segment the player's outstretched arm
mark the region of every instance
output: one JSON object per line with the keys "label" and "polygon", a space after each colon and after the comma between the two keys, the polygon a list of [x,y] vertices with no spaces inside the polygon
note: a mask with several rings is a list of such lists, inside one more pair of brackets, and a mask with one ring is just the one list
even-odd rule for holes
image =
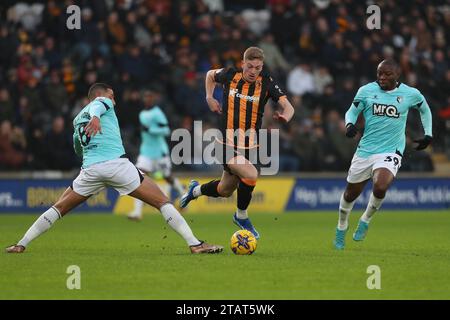
{"label": "player's outstretched arm", "polygon": [[362,108],[357,108],[355,105],[355,101],[348,110],[345,115],[346,132],[346,136],[350,138],[351,138],[355,137],[358,131],[355,125],[357,121],[360,112],[361,112]]}
{"label": "player's outstretched arm", "polygon": [[425,134],[424,138],[414,140],[414,142],[418,143],[418,144],[415,149],[418,150],[422,150],[429,146],[432,141],[432,136],[426,135]]}
{"label": "player's outstretched arm", "polygon": [[357,121],[360,110],[358,110],[352,103],[352,105],[346,113],[345,116],[346,132],[346,136],[350,138],[351,138],[355,137],[358,131],[355,125],[356,121]]}
{"label": "player's outstretched arm", "polygon": [[104,113],[110,109],[113,105],[112,101],[108,98],[101,98],[104,100],[96,100],[91,103],[92,105],[89,111],[91,118],[88,124],[85,128],[86,135],[89,137],[94,137],[98,133],[102,133],[101,129],[100,118]]}
{"label": "player's outstretched arm", "polygon": [[425,134],[424,138],[415,140],[413,141],[418,143],[416,150],[422,150],[426,148],[432,141],[432,116],[431,111],[428,105],[424,99],[423,103],[420,104],[419,109],[421,120],[424,130],[424,134]]}
{"label": "player's outstretched arm", "polygon": [[352,138],[356,135],[358,131],[355,125],[357,121],[358,117],[360,113],[364,108],[366,104],[366,95],[364,87],[361,87],[356,94],[352,103],[345,115],[345,122],[347,130],[346,135],[347,137]]}
{"label": "player's outstretched arm", "polygon": [[274,112],[273,117],[274,119],[285,123],[289,122],[292,118],[294,114],[294,108],[286,97],[287,96],[281,96],[278,102],[282,110],[282,112],[276,111]]}
{"label": "player's outstretched arm", "polygon": [[360,111],[352,104],[352,105],[346,113],[345,115],[346,131],[346,136],[350,138],[351,138],[355,137],[358,131],[355,125],[356,122]]}
{"label": "player's outstretched arm", "polygon": [[222,70],[223,69],[212,69],[214,70],[209,70],[206,75],[205,84],[206,96],[206,100],[211,111],[220,114],[222,113],[222,109],[219,102],[213,97],[214,89],[216,85],[216,82],[214,78],[217,71],[218,72]]}
{"label": "player's outstretched arm", "polygon": [[100,120],[97,116],[93,116],[85,128],[86,135],[89,137],[93,137],[98,133],[102,133],[101,128]]}
{"label": "player's outstretched arm", "polygon": [[352,123],[348,123],[346,126],[346,136],[350,138],[352,138],[357,135],[358,130],[356,126]]}
{"label": "player's outstretched arm", "polygon": [[421,139],[414,140],[414,142],[417,142],[416,150],[422,150],[429,146],[433,138],[433,119],[430,108],[424,96],[417,90],[416,100],[413,108],[418,109],[420,114],[420,119],[422,122],[423,129],[425,134],[425,136]]}
{"label": "player's outstretched arm", "polygon": [[359,114],[361,110],[355,107],[353,103],[350,108],[348,110],[345,115],[345,121],[346,125],[351,124],[355,124],[358,118]]}
{"label": "player's outstretched arm", "polygon": [[425,135],[432,136],[432,116],[431,111],[427,103],[421,108],[419,110],[422,124],[424,128]]}

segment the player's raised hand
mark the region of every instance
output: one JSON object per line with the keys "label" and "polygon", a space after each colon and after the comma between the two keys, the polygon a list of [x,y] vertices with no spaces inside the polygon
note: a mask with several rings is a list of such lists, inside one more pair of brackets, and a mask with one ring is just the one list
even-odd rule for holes
{"label": "player's raised hand", "polygon": [[273,114],[273,119],[279,121],[283,123],[287,123],[288,121],[286,117],[278,111],[275,111]]}
{"label": "player's raised hand", "polygon": [[432,141],[432,137],[428,135],[425,135],[425,137],[421,139],[417,139],[413,141],[419,144],[417,146],[415,149],[418,150],[422,150],[426,148],[431,142]]}
{"label": "player's raised hand", "polygon": [[100,120],[98,117],[94,116],[86,126],[85,129],[86,135],[89,137],[94,137],[98,132],[102,133],[101,129]]}
{"label": "player's raised hand", "polygon": [[222,114],[222,109],[219,102],[214,98],[212,97],[207,97],[206,100],[211,111],[220,114]]}
{"label": "player's raised hand", "polygon": [[350,123],[346,125],[346,136],[350,138],[351,138],[355,137],[358,131],[355,125],[351,123]]}

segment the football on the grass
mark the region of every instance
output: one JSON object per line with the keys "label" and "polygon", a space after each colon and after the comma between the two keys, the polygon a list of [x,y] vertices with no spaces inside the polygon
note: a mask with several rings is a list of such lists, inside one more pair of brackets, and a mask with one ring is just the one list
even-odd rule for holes
{"label": "football on the grass", "polygon": [[239,230],[234,233],[231,238],[231,249],[235,254],[240,255],[248,255],[253,254],[257,247],[257,241],[254,235],[250,231],[246,230]]}

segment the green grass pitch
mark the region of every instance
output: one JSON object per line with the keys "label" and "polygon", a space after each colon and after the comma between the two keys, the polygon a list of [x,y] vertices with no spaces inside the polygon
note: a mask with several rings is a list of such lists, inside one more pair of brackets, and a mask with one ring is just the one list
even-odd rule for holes
{"label": "green grass pitch", "polygon": [[[381,210],[373,219],[366,241],[357,243],[350,239],[361,211],[354,211],[351,218],[346,250],[335,251],[332,246],[337,218],[337,213],[321,212],[275,214],[253,214],[252,219],[262,237],[253,256],[235,256],[229,248],[230,237],[236,229],[231,220],[231,214],[187,214],[186,217],[198,238],[226,246],[224,252],[218,255],[191,255],[183,240],[169,228],[157,214],[146,215],[142,222],[129,222],[125,217],[105,214],[70,214],[55,224],[51,230],[34,241],[23,255],[0,253],[0,299],[450,299],[450,211],[424,212],[398,212]],[[38,215],[1,215],[0,217],[0,243],[4,247],[17,241]],[[81,268],[81,290],[68,290],[65,284],[69,275],[66,271],[71,264]],[[366,283],[369,276],[366,269],[371,265],[378,265],[381,270],[381,289],[368,289]]]}

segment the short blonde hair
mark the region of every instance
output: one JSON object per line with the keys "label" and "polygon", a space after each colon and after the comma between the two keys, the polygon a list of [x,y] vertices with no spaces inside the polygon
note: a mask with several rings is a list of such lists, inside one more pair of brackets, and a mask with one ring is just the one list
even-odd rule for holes
{"label": "short blonde hair", "polygon": [[253,60],[257,59],[263,61],[264,61],[264,54],[263,50],[257,47],[250,47],[245,50],[243,58],[245,59],[243,60]]}

